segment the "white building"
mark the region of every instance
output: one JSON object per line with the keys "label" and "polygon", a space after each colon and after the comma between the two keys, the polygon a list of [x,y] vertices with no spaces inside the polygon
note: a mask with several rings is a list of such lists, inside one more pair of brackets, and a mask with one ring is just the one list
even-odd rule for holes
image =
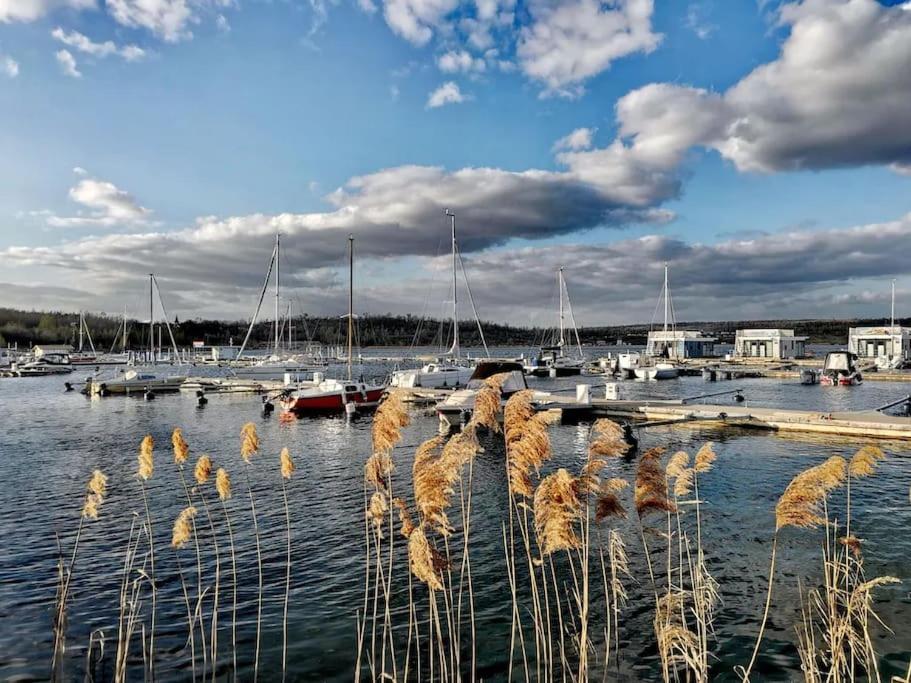
{"label": "white building", "polygon": [[734,351],[734,356],[738,358],[762,358],[781,359],[796,358],[805,356],[807,337],[795,336],[794,331],[790,329],[741,329],[736,331]]}
{"label": "white building", "polygon": [[899,358],[903,361],[911,361],[911,328],[896,326],[849,328],[848,349],[857,354],[858,358],[871,359],[881,358],[886,359]]}
{"label": "white building", "polygon": [[714,345],[717,339],[713,337],[705,337],[700,331],[690,330],[658,330],[649,332],[645,352],[647,356],[673,359],[696,358],[710,357],[714,355]]}

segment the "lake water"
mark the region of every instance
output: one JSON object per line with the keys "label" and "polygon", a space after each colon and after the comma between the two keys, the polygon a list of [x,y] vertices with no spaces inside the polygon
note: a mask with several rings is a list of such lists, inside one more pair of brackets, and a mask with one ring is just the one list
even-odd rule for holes
{"label": "lake water", "polygon": [[[65,679],[82,679],[90,637],[104,638],[105,657],[96,673],[110,679],[117,637],[120,573],[131,522],[144,512],[135,472],[137,445],[146,433],[156,438],[156,471],[147,486],[155,538],[159,598],[156,643],[158,680],[186,680],[191,675],[186,647],[186,609],[181,588],[180,570],[193,593],[197,582],[195,553],[191,545],[178,553],[168,547],[173,520],[187,500],[170,449],[170,430],[182,426],[193,457],[206,453],[232,473],[235,495],[228,505],[234,528],[239,578],[238,655],[241,679],[250,678],[256,612],[256,563],[245,477],[238,451],[238,430],[247,420],[256,422],[263,448],[248,471],[259,516],[265,577],[261,673],[266,681],[280,673],[285,561],[285,528],[278,463],[279,449],[289,447],[298,469],[288,487],[292,532],[293,571],[289,615],[289,668],[295,680],[352,680],[356,650],[356,613],[363,601],[363,463],[370,453],[370,419],[321,418],[286,421],[260,415],[258,396],[212,396],[203,410],[192,395],[161,395],[155,401],[117,397],[99,399],[63,392],[63,380],[83,377],[78,371],[73,376],[0,380],[0,408],[5,419],[0,441],[0,679],[45,680],[49,675],[53,645],[52,622],[59,538],[65,552],[71,550],[86,481],[95,467],[109,475],[109,494],[98,520],[85,525],[71,585]],[[793,475],[833,454],[851,455],[862,441],[779,436],[755,431],[701,427],[658,427],[640,431],[642,449],[656,445],[695,451],[706,439],[716,442],[716,468],[701,479],[704,545],[721,594],[712,647],[712,678],[734,681],[733,666],[747,662],[764,601],[775,502]],[[856,482],[852,492],[855,530],[863,539],[868,576],[895,575],[904,582],[878,591],[875,608],[894,634],[878,627],[874,630],[883,678],[906,671],[911,653],[911,502],[911,451],[905,443],[885,443],[889,456],[875,476]],[[507,513],[502,443],[486,435],[474,466],[472,571],[478,615],[478,674],[488,680],[506,678],[511,610],[500,533]],[[857,388],[806,387],[789,380],[752,380],[707,384],[697,377],[655,383],[623,382],[622,396],[678,397],[742,387],[748,405],[837,410],[872,408],[911,393],[911,383],[869,382]],[[772,614],[757,670],[757,680],[792,680],[801,678],[793,628],[799,615],[798,579],[805,587],[818,585],[821,532],[789,529],[782,533]],[[655,679],[660,671],[652,630],[653,604],[636,522],[628,519],[617,526],[626,540],[631,565],[630,600],[620,619],[620,668],[609,673],[612,680]],[[221,509],[211,489],[209,500],[221,548],[220,674],[228,676],[231,590]],[[563,465],[576,472],[587,455],[588,424],[557,426],[551,430],[554,457],[547,470]],[[407,480],[415,447],[438,431],[432,411],[416,412],[395,455],[399,493]],[[199,511],[204,576],[209,584],[215,571],[208,523]],[[607,475],[635,479],[635,461],[616,460]],[[604,383],[599,377],[536,382],[570,389],[578,381]],[[130,678],[143,678],[138,637]]]}

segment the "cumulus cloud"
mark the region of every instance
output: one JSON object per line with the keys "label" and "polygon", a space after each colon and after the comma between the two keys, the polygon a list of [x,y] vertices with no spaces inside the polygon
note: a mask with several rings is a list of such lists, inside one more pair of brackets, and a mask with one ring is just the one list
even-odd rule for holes
{"label": "cumulus cloud", "polygon": [[454,82],[450,81],[441,85],[429,94],[426,106],[428,109],[437,108],[450,104],[456,104],[466,102],[470,97],[462,93],[459,86]]}
{"label": "cumulus cloud", "polygon": [[19,74],[20,68],[18,62],[11,57],[4,55],[0,55],[0,70],[7,78],[16,78]]}
{"label": "cumulus cloud", "polygon": [[61,27],[57,27],[51,33],[52,37],[56,40],[83,53],[96,57],[102,58],[112,55],[117,55],[128,61],[136,61],[143,58],[146,53],[143,49],[133,44],[120,46],[109,40],[101,43],[92,41],[91,39],[75,30],[70,32],[64,31]]}
{"label": "cumulus cloud", "polygon": [[63,73],[68,76],[74,78],[81,78],[82,74],[78,69],[76,60],[68,50],[63,49],[55,53],[55,57]]}
{"label": "cumulus cloud", "polygon": [[458,0],[384,0],[384,16],[387,23],[393,31],[416,46],[426,45],[434,35],[434,30],[438,29],[444,22],[445,18],[458,7]]}
{"label": "cumulus cloud", "polygon": [[145,28],[167,42],[176,42],[193,37],[188,25],[196,19],[191,6],[186,0],[107,0],[106,7],[113,18],[122,25],[133,28]]}
{"label": "cumulus cloud", "polygon": [[552,148],[553,151],[577,151],[587,149],[592,146],[592,138],[597,129],[589,128],[578,128],[555,142]]}
{"label": "cumulus cloud", "polygon": [[652,31],[653,0],[624,0],[608,5],[597,0],[573,0],[558,4],[536,0],[529,6],[534,21],[523,30],[516,49],[520,65],[526,75],[544,84],[546,88],[542,94],[575,97],[583,93],[583,82],[608,68],[613,61],[636,52],[650,52],[658,46],[662,37]]}
{"label": "cumulus cloud", "polygon": [[911,162],[911,13],[907,5],[885,6],[874,0],[806,0],[780,7],[779,24],[790,29],[776,60],[758,67],[722,94],[671,84],[649,85],[624,97],[618,105],[618,117],[623,123],[622,135],[636,135],[641,146],[648,145],[660,153],[683,144],[704,146],[716,150],[742,171],[768,172],[891,163],[899,171]]}
{"label": "cumulus cloud", "polygon": [[438,68],[445,73],[461,73],[482,72],[486,70],[486,63],[483,58],[473,57],[467,50],[453,50],[438,56],[437,61]]}
{"label": "cumulus cloud", "polygon": [[133,196],[110,182],[86,177],[87,172],[78,166],[73,169],[75,174],[83,177],[69,191],[69,198],[87,209],[88,213],[65,217],[53,214],[47,218],[48,225],[55,227],[71,227],[94,226],[109,227],[121,225],[133,225],[145,223],[152,211],[140,205]]}
{"label": "cumulus cloud", "polygon": [[52,10],[58,7],[67,7],[78,10],[89,9],[96,7],[94,0],[0,0],[0,23],[23,22],[30,22],[42,17]]}

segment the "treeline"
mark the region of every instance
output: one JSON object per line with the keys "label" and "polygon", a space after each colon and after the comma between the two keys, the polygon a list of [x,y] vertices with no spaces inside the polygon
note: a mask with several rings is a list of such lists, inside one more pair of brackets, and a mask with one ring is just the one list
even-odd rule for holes
{"label": "treeline", "polygon": [[[451,338],[451,326],[448,322],[420,319],[414,315],[359,315],[356,326],[357,344],[361,346],[444,346]],[[79,314],[63,312],[40,312],[0,308],[0,346],[15,345],[25,349],[38,344],[78,344]],[[884,325],[883,319],[869,320],[799,320],[711,321],[679,323],[677,328],[696,329],[717,337],[722,342],[732,342],[737,328],[793,328],[796,334],[809,337],[811,343],[844,344],[850,327]],[[181,320],[175,319],[169,322],[177,344],[182,347],[199,340],[209,345],[241,344],[246,333],[249,322],[195,319]],[[315,342],[330,346],[345,344],[347,323],[345,318],[303,316],[282,324],[281,336],[296,343]],[[493,346],[533,346],[550,343],[553,330],[484,322],[483,329],[487,344]],[[650,326],[642,324],[580,328],[579,333],[583,345],[612,344],[619,339],[625,344],[643,344]],[[122,347],[123,318],[108,315],[86,313],[85,318],[96,349],[101,352]],[[127,347],[133,349],[147,347],[149,335],[148,323],[133,319],[127,319]],[[273,321],[262,321],[254,327],[248,346],[254,348],[268,346],[274,338]],[[458,329],[462,346],[480,346],[480,337],[476,323],[463,322]],[[165,345],[169,344],[167,329],[162,326],[161,337]],[[911,326],[911,318],[896,322]]]}

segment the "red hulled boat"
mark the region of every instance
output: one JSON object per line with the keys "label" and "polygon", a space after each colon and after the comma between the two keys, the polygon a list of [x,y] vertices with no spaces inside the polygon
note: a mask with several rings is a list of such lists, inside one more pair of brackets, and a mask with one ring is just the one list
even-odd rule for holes
{"label": "red hulled boat", "polygon": [[357,381],[343,381],[332,379],[320,381],[316,386],[297,389],[280,401],[283,410],[297,414],[320,413],[340,413],[345,411],[346,404],[352,403],[359,408],[366,408],[376,406],[387,387],[380,385],[373,385]]}

